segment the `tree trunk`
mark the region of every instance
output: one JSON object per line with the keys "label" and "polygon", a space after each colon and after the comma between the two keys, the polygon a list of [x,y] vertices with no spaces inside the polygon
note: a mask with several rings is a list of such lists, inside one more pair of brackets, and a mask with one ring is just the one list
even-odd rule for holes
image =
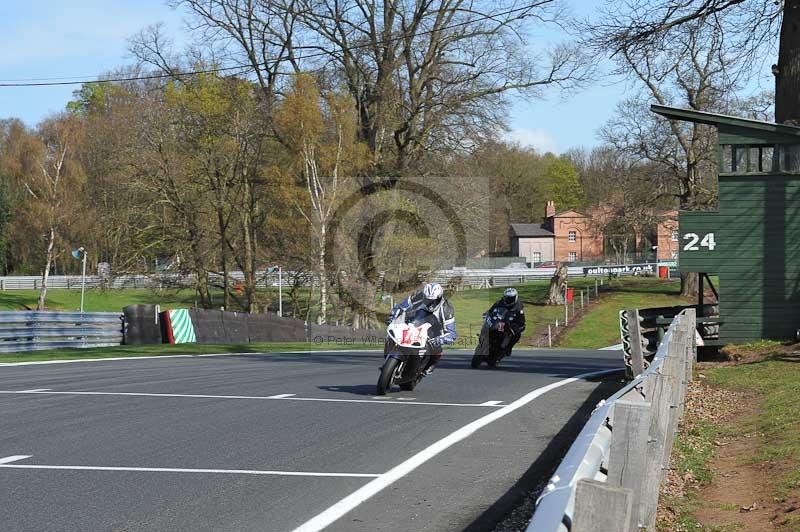
{"label": "tree trunk", "polygon": [[231,297],[230,293],[228,264],[226,236],[224,234],[221,238],[222,243],[221,248],[221,255],[223,279],[224,300],[223,304],[226,310],[230,310],[230,301]]}
{"label": "tree trunk", "polygon": [[568,269],[566,265],[561,265],[551,279],[547,304],[550,305],[563,305],[565,301],[564,296],[566,281],[567,281]]}
{"label": "tree trunk", "polygon": [[320,284],[320,312],[317,320],[319,324],[325,324],[327,321],[327,278],[326,265],[325,242],[326,229],[324,223],[320,229],[319,256],[319,260],[318,264]]}
{"label": "tree trunk", "polygon": [[699,287],[699,274],[695,272],[681,273],[681,290],[680,295],[684,297],[697,298]]}
{"label": "tree trunk", "polygon": [[47,286],[51,265],[53,258],[53,252],[55,236],[55,227],[51,225],[46,257],[46,262],[42,277],[42,285],[40,288],[40,292],[37,306],[37,310],[41,311],[45,310],[45,303],[47,290]]}
{"label": "tree trunk", "polygon": [[779,123],[788,123],[794,125],[800,125],[800,73],[800,0],[784,0],[783,17],[780,35],[778,62],[778,72],[775,77],[775,120]]}

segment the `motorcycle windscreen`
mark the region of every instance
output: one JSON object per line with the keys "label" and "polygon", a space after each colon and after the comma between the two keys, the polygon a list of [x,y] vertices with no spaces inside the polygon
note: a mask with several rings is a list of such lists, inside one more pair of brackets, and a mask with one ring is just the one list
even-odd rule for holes
{"label": "motorcycle windscreen", "polygon": [[428,312],[424,309],[419,309],[415,314],[413,319],[410,323],[417,327],[419,327],[427,323],[431,325],[428,331],[428,338],[434,338],[443,335],[442,323],[441,325],[433,313]]}

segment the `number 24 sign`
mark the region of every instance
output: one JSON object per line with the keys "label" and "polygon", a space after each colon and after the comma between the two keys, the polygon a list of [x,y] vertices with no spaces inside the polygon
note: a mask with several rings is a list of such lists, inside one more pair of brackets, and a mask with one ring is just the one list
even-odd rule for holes
{"label": "number 24 sign", "polygon": [[683,239],[686,243],[683,248],[684,251],[699,251],[701,247],[705,247],[710,251],[714,250],[716,246],[715,237],[715,233],[708,233],[703,236],[702,237],[695,233],[688,233],[683,235]]}

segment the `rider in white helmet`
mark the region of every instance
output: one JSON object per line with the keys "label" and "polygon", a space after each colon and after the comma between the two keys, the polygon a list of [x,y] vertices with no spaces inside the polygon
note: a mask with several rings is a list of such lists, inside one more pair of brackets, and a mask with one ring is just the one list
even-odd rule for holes
{"label": "rider in white helmet", "polygon": [[436,336],[428,338],[428,348],[430,356],[428,364],[425,369],[426,374],[430,374],[438,363],[443,354],[442,346],[454,343],[457,337],[453,305],[444,297],[444,291],[441,285],[437,283],[427,283],[422,290],[411,295],[394,307],[387,323],[394,319],[402,310],[409,314],[413,314],[421,310],[433,314],[439,325]]}

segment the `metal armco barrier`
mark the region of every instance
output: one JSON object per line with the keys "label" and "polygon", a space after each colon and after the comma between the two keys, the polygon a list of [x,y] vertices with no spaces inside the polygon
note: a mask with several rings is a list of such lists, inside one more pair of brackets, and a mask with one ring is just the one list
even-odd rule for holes
{"label": "metal armco barrier", "polygon": [[112,346],[121,344],[123,336],[123,318],[121,313],[105,312],[89,313],[37,311],[21,312],[1,311],[0,316],[0,352],[21,352],[60,348],[74,348]]}
{"label": "metal armco barrier", "polygon": [[683,413],[684,398],[695,358],[695,309],[686,309],[673,320],[648,367],[624,388],[599,404],[569,450],[539,499],[527,532],[596,532],[626,532],[644,529],[654,532],[660,484],[669,465],[673,442],[678,422]]}

